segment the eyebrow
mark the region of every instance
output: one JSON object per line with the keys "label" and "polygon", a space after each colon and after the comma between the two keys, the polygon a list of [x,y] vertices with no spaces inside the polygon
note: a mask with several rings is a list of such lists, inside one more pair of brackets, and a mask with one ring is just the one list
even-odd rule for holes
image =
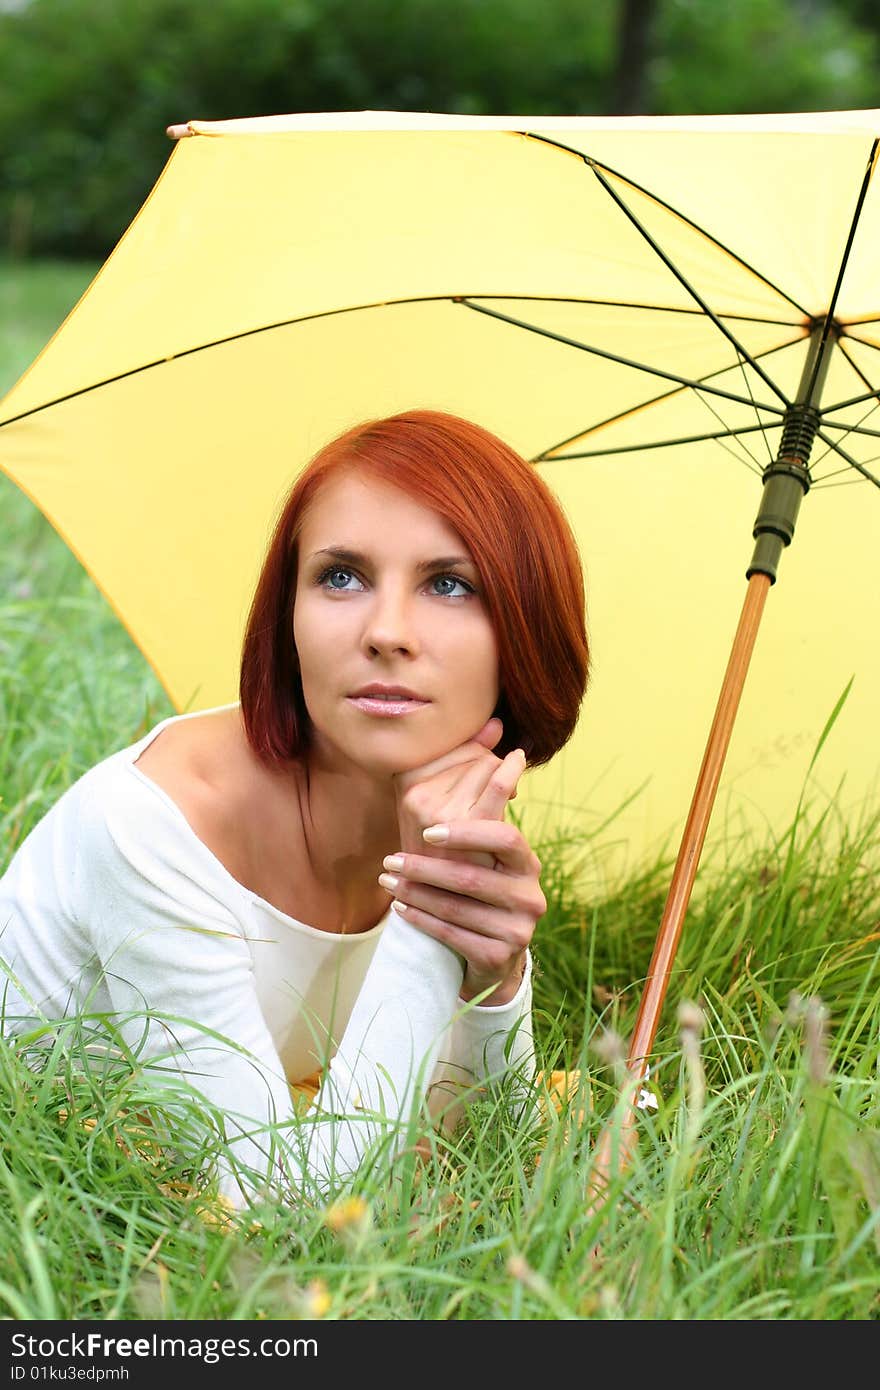
{"label": "eyebrow", "polygon": [[[340,546],[332,546],[314,552],[311,559],[327,558],[362,567],[369,567],[370,558],[361,552]],[[416,567],[417,573],[425,573],[436,569],[467,565],[476,568],[472,559],[467,555],[447,555],[420,562]]]}

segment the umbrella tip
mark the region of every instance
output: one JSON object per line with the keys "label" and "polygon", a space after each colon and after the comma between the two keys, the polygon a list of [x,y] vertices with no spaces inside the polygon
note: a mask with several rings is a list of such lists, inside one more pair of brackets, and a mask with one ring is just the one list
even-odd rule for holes
{"label": "umbrella tip", "polygon": [[194,133],[191,128],[189,122],[180,124],[172,124],[166,127],[166,134],[169,138],[174,140],[185,137],[190,136]]}

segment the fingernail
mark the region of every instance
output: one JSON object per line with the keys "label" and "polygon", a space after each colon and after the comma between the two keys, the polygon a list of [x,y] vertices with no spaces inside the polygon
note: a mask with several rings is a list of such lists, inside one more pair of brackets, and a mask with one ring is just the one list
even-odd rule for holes
{"label": "fingernail", "polygon": [[398,877],[391,874],[383,873],[378,876],[378,883],[391,892],[395,891],[400,881]]}
{"label": "fingernail", "polygon": [[387,856],[383,860],[383,867],[392,871],[401,871],[404,867],[404,857],[400,854],[392,854]]}
{"label": "fingernail", "polygon": [[397,900],[393,900],[390,907],[399,915],[406,916],[408,912],[408,909],[406,905]]}
{"label": "fingernail", "polygon": [[450,835],[449,827],[445,825],[439,824],[426,828],[422,833],[423,839],[431,843],[441,843],[447,841]]}

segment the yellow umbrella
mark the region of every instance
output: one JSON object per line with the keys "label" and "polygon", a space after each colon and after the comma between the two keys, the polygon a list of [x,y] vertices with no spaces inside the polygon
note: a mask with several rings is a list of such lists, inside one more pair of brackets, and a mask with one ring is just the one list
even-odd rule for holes
{"label": "yellow umbrella", "polygon": [[[179,709],[201,709],[236,699],[240,634],[275,513],[296,472],[323,442],[356,421],[412,407],[442,408],[477,420],[535,460],[571,516],[584,554],[595,662],[593,687],[571,746],[523,789],[525,815],[595,827],[645,784],[613,828],[635,859],[683,819],[740,604],[745,570],[757,564],[737,660],[740,678],[784,533],[810,484],[780,589],[772,597],[727,761],[722,832],[789,816],[818,736],[851,674],[857,681],[819,764],[828,790],[845,774],[844,800],[855,804],[873,792],[878,765],[873,716],[879,668],[871,568],[880,542],[877,484],[880,206],[873,183],[880,111],[705,118],[471,117],[385,113],[298,115],[172,127],[174,151],[141,211],[60,331],[0,405],[0,464],[51,520],[102,589]],[[700,849],[692,838],[677,879],[676,933]],[[774,514],[754,562],[750,532],[763,495]],[[707,780],[717,782],[729,727],[720,733]],[[739,696],[725,695],[729,726]]]}

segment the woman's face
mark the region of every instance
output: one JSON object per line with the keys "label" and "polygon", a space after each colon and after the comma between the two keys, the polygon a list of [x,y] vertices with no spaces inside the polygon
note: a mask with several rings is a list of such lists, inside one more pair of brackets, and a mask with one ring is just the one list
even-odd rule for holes
{"label": "woman's face", "polygon": [[445,753],[474,736],[494,711],[499,692],[497,644],[481,591],[478,572],[458,533],[438,514],[389,484],[346,471],[324,484],[308,510],[301,530],[293,627],[305,702],[312,724],[312,748],[323,762],[338,763],[339,757],[381,776],[410,770]]}

